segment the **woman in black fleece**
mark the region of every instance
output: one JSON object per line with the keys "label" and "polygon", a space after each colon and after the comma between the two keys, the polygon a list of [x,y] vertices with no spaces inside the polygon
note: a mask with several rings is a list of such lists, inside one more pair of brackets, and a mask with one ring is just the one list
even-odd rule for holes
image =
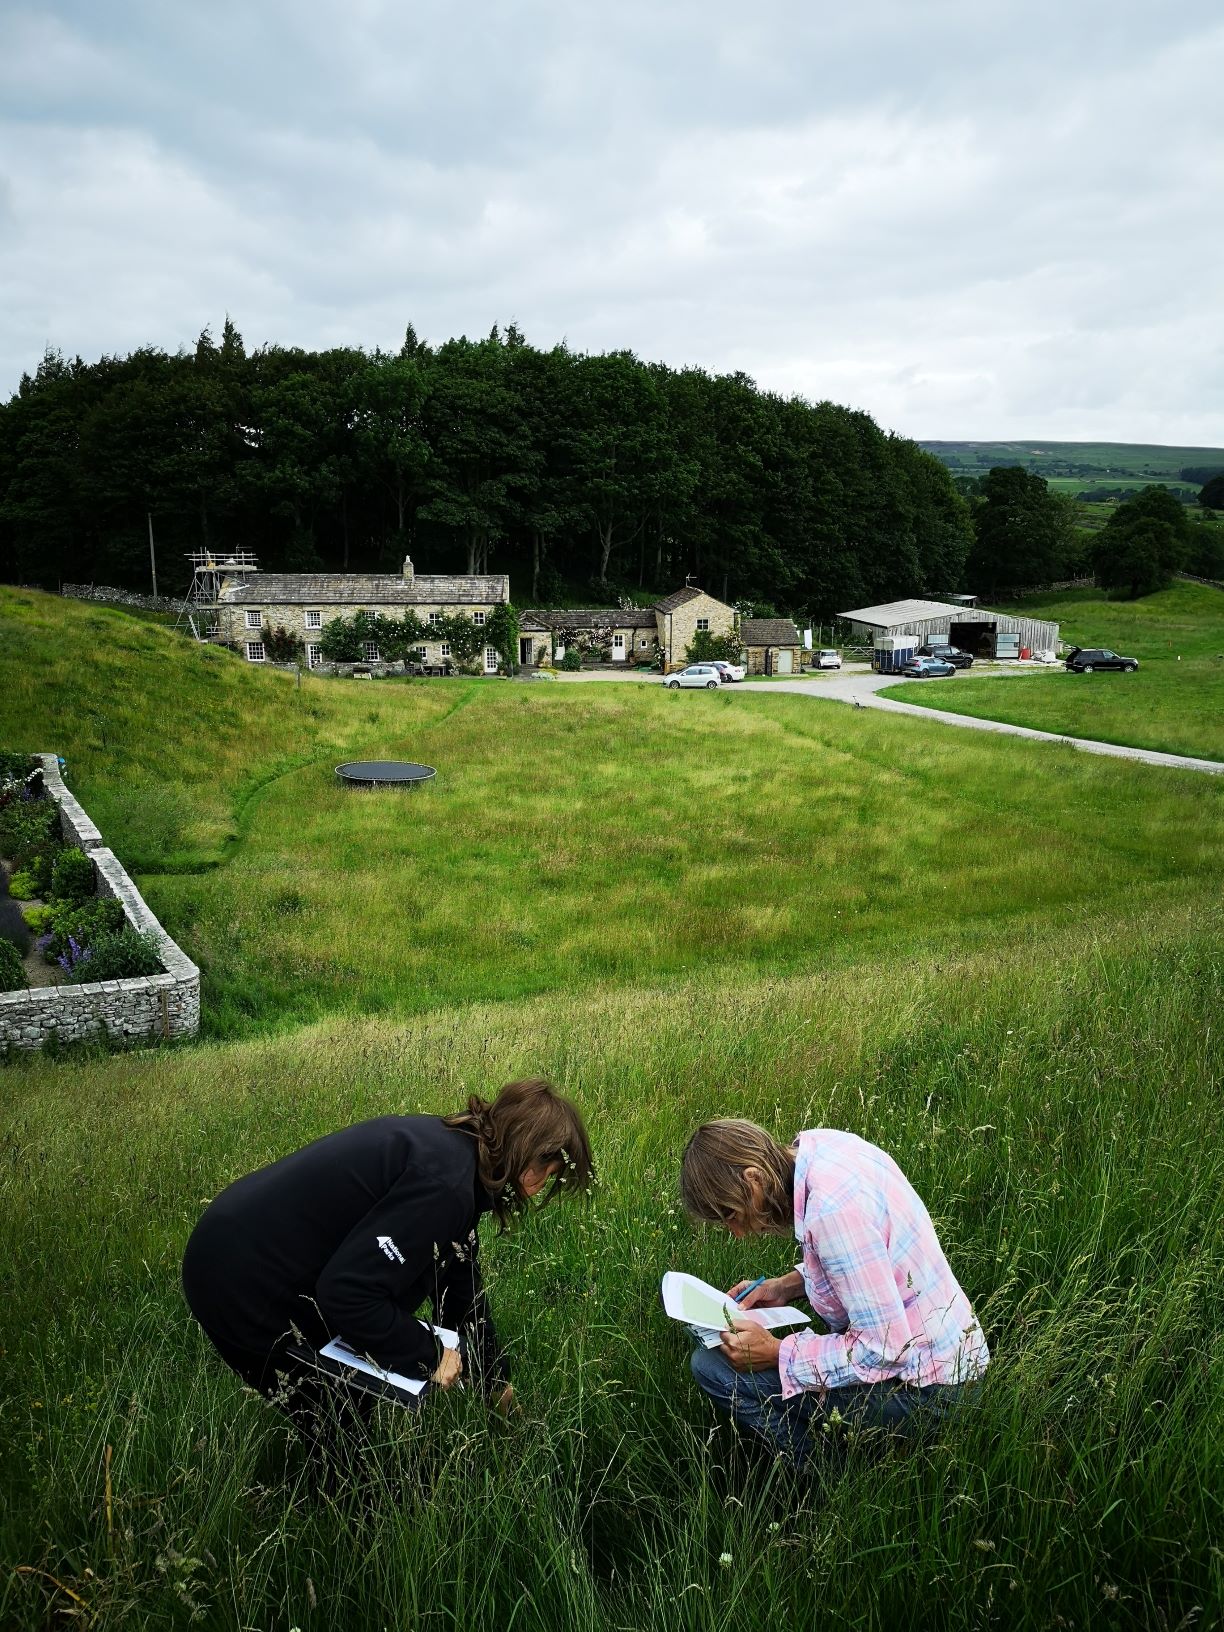
{"label": "woman in black fleece", "polygon": [[[316,1350],[335,1336],[382,1367],[447,1389],[468,1374],[506,1411],[514,1399],[508,1369],[488,1311],[478,1263],[478,1223],[492,1211],[502,1227],[548,1185],[548,1196],[585,1189],[593,1172],[589,1141],[578,1109],[541,1079],[508,1083],[490,1104],[473,1095],[466,1110],[452,1116],[384,1116],[335,1132],[229,1185],[209,1206],[187,1242],[182,1280],[189,1308],[225,1362],[244,1380],[283,1406],[311,1437],[317,1432],[316,1414],[326,1391],[291,1349]],[[460,1330],[461,1350],[446,1350],[415,1313],[428,1300],[434,1324]]]}

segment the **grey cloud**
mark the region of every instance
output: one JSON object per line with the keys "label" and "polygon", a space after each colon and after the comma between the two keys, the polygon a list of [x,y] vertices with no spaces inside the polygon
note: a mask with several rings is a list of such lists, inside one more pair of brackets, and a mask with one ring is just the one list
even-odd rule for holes
{"label": "grey cloud", "polygon": [[537,343],[630,348],[674,363],[743,369],[771,388],[851,401],[911,435],[1048,434],[1217,441],[1222,388],[1203,359],[1219,302],[1220,233],[1205,206],[1224,182],[1214,109],[1224,50],[1213,7],[1132,5],[873,0],[861,6],[567,5],[524,0],[481,6],[276,3],[174,9],[60,4],[8,15],[0,25],[0,170],[9,177],[9,214],[0,214],[0,385],[12,386],[49,340],[88,356],[150,342],[175,347],[230,310],[250,342],[397,344],[407,320],[436,340],[516,317]]}

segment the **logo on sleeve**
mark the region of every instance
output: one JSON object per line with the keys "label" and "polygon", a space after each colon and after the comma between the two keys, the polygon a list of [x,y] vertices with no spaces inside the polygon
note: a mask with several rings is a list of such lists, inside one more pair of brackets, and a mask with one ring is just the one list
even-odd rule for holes
{"label": "logo on sleeve", "polygon": [[402,1254],[393,1240],[390,1236],[379,1235],[376,1240],[378,1246],[388,1260],[396,1262],[402,1265],[405,1261]]}

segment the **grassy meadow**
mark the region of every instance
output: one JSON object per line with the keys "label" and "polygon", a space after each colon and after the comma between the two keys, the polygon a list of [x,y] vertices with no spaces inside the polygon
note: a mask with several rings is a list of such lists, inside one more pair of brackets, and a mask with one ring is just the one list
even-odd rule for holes
{"label": "grassy meadow", "polygon": [[[92,1628],[731,1630],[833,1617],[857,1626],[1209,1625],[1223,1606],[1224,1356],[1215,1310],[1224,1263],[1224,1069],[1220,1041],[1223,828],[1219,782],[782,695],[464,681],[352,685],[258,670],[115,611],[0,590],[0,746],[60,751],[75,790],[205,976],[206,1036],[189,1047],[12,1060],[0,1072],[0,1625],[29,1632],[73,1619]],[[380,1450],[362,1482],[322,1495],[276,1415],[216,1364],[177,1290],[182,1244],[207,1200],[234,1177],[342,1124],[391,1110],[444,1110],[525,1072],[545,1072],[586,1109],[601,1173],[592,1202],[540,1211],[484,1251],[524,1413],[506,1424],[464,1396],[379,1419]],[[831,1445],[827,1465],[802,1484],[748,1453],[706,1412],[687,1376],[687,1344],[657,1306],[661,1271],[681,1267],[723,1282],[789,1265],[785,1242],[741,1243],[687,1226],[675,1200],[677,1154],[693,1124],[714,1114],[747,1114],[783,1135],[816,1124],[851,1128],[891,1150],[921,1190],[995,1357],[973,1404],[934,1445],[897,1451]],[[439,780],[411,797],[341,793],[333,764],[376,752],[428,760]]]}
{"label": "grassy meadow", "polygon": [[1140,659],[1139,671],[1068,675],[1062,668],[1005,680],[961,674],[952,679],[890,689],[885,694],[913,703],[1074,736],[1224,761],[1224,590],[1180,581],[1169,589],[1134,602],[1107,600],[1098,589],[1056,591],[1030,597],[1006,609],[1059,622],[1063,638],[1085,646],[1100,645]]}

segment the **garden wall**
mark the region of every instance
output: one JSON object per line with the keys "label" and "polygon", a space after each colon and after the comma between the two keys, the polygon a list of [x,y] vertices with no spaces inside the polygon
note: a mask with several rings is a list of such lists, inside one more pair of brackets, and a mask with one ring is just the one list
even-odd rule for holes
{"label": "garden wall", "polygon": [[38,755],[44,769],[44,784],[59,806],[61,829],[66,842],[80,846],[96,865],[96,895],[119,899],[133,928],[154,938],[164,973],[102,982],[49,987],[0,994],[0,1045],[21,1049],[38,1049],[53,1035],[60,1043],[101,1036],[123,1043],[193,1036],[199,1028],[200,971],[161,927],[116,856],[102,844],[102,835],[60,779],[56,755]]}
{"label": "garden wall", "polygon": [[135,608],[145,610],[177,613],[182,611],[184,604],[183,597],[156,596],[111,586],[97,585],[64,584],[61,588],[61,596],[95,603]]}

